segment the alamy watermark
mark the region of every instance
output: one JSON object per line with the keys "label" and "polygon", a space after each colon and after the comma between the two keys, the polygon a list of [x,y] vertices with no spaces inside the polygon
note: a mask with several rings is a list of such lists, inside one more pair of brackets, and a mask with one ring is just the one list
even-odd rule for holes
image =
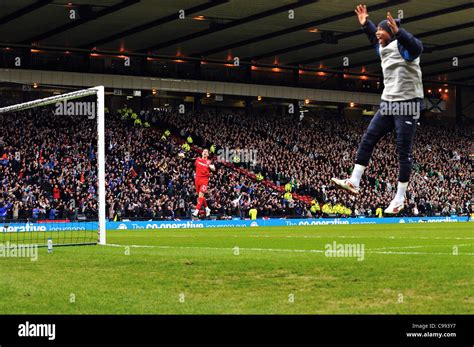
{"label": "alamy watermark", "polygon": [[49,341],[55,340],[56,334],[56,324],[52,323],[48,324],[48,323],[43,324],[31,323],[27,320],[24,324],[19,324],[18,329],[18,337],[46,337]]}
{"label": "alamy watermark", "polygon": [[55,104],[55,115],[64,116],[86,116],[90,119],[94,119],[96,115],[96,102],[89,102],[83,101],[85,102],[70,101],[64,100]]}
{"label": "alamy watermark", "polygon": [[396,116],[411,116],[415,119],[419,119],[421,112],[421,101],[393,101],[395,102],[387,101],[382,101],[380,104],[380,108],[379,110],[381,115]]}
{"label": "alamy watermark", "polygon": [[0,258],[29,258],[33,261],[37,261],[38,257],[38,244],[19,244],[11,243],[8,241],[5,243],[0,243]]}
{"label": "alamy watermark", "polygon": [[257,163],[257,157],[258,151],[254,149],[233,149],[226,147],[217,151],[217,157],[219,161],[229,162],[234,164],[243,163],[248,163],[254,167]]}
{"label": "alamy watermark", "polygon": [[333,241],[333,243],[325,244],[325,250],[326,248],[325,255],[327,257],[355,257],[359,261],[363,261],[365,257],[365,244],[344,244]]}

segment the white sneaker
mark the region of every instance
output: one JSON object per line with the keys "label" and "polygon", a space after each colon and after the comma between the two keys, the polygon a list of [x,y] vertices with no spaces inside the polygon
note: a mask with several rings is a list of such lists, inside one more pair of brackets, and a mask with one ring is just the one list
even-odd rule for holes
{"label": "white sneaker", "polygon": [[198,208],[197,210],[196,208],[192,214],[192,216],[197,217],[198,217],[199,212]]}
{"label": "white sneaker", "polygon": [[402,210],[404,209],[404,202],[402,201],[398,201],[392,200],[388,207],[384,210],[384,213],[387,214],[397,214]]}
{"label": "white sneaker", "polygon": [[206,213],[206,217],[209,217],[211,213],[211,209],[207,207],[205,209]]}
{"label": "white sneaker", "polygon": [[360,194],[359,193],[360,188],[355,186],[354,185],[349,179],[343,179],[333,178],[330,180],[338,186],[338,187],[348,191],[350,193],[354,195]]}

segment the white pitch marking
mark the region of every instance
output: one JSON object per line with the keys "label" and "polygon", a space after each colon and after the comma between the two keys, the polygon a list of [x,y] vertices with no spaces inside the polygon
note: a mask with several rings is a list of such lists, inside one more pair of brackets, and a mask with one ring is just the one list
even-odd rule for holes
{"label": "white pitch marking", "polygon": [[435,240],[474,240],[474,237],[428,237],[430,236],[422,237],[424,236],[416,237],[405,237],[383,236],[357,236],[353,235],[349,236],[341,235],[280,235],[215,235],[204,234],[200,235],[156,235],[161,236],[168,238],[187,238],[202,237],[211,238],[209,237],[222,238],[232,237],[236,238],[241,237],[266,238],[332,238],[337,238],[360,239],[419,239],[426,240],[424,239]]}
{"label": "white pitch marking", "polygon": [[474,246],[474,244],[463,244],[449,245],[443,244],[445,245],[428,245],[408,246],[397,246],[389,247],[373,248],[369,249],[373,251],[378,250],[399,249],[413,249],[418,248],[437,247],[441,247],[460,246]]}
{"label": "white pitch marking", "polygon": [[[111,244],[107,244],[107,246],[116,247],[122,247],[145,248],[170,249],[184,249],[221,250],[225,250],[232,251],[234,248],[210,247],[186,246],[168,246],[146,245],[127,245]],[[327,250],[319,250],[285,249],[263,248],[244,248],[240,247],[239,249],[242,251],[257,251],[280,252],[303,253],[325,253]],[[386,251],[380,251],[376,249],[371,249],[364,251],[367,253],[383,254],[416,255],[452,255],[452,253],[445,253],[423,252],[408,252]],[[459,253],[459,255],[468,255],[472,256],[474,253]]]}

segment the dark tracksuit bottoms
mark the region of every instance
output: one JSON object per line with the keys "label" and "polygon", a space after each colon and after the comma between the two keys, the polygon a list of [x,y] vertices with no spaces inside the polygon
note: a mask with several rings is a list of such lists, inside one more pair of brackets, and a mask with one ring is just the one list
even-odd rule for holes
{"label": "dark tracksuit bottoms", "polygon": [[[372,154],[375,147],[381,138],[395,129],[396,135],[396,143],[399,160],[399,171],[398,182],[408,182],[410,177],[412,166],[412,152],[417,123],[419,115],[396,115],[382,114],[380,108],[372,119],[362,139],[357,152],[355,163],[364,166],[368,165]],[[420,99],[410,100],[422,103]],[[394,100],[392,104],[396,103]]]}

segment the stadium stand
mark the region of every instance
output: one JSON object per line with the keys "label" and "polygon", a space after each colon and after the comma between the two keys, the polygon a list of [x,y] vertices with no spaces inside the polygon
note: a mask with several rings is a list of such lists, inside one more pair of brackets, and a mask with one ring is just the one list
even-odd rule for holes
{"label": "stadium stand", "polygon": [[97,202],[96,195],[97,175],[96,148],[92,145],[95,141],[96,133],[94,120],[65,116],[57,117],[49,106],[44,108],[0,115],[2,130],[0,137],[0,177],[2,184],[0,188],[0,207],[11,205],[3,219],[37,220],[52,219],[77,219],[80,214],[89,219],[97,218]]}
{"label": "stadium stand", "polygon": [[[161,118],[165,125],[174,126],[176,130],[183,129],[204,146],[214,143],[220,146],[253,148],[258,149],[258,164],[254,170],[262,173],[278,185],[296,180],[295,193],[315,197],[320,203],[329,201],[333,205],[341,203],[350,207],[355,215],[374,215],[377,208],[382,206],[392,198],[397,172],[397,159],[394,139],[388,136],[379,144],[362,183],[363,194],[356,200],[329,186],[330,177],[349,174],[359,139],[367,125],[365,121],[346,121],[340,117],[311,119],[305,122],[293,117],[285,117],[260,114],[246,115],[242,113],[206,112],[199,114],[181,114],[175,112],[164,114]],[[424,124],[417,133],[415,142],[413,179],[408,193],[409,213],[417,215],[435,215],[464,214],[469,212],[470,200],[469,192],[471,165],[469,159],[469,148],[465,145],[472,141],[472,129],[434,124]]]}
{"label": "stadium stand", "polygon": [[[259,217],[303,217],[334,215],[375,216],[377,210],[391,199],[396,180],[397,166],[394,141],[388,135],[379,145],[362,182],[363,194],[356,200],[328,185],[331,177],[349,173],[357,144],[366,126],[366,121],[347,121],[340,116],[295,118],[295,117],[214,109],[182,114],[170,109],[133,111],[126,108],[111,113],[107,119],[106,141],[107,147],[107,216],[110,220],[137,219],[176,219],[189,218],[195,202],[194,171],[192,162],[180,159],[177,154],[184,149],[182,145],[189,136],[193,139],[186,157],[197,156],[201,147],[257,149],[257,163],[233,162],[219,163],[217,172],[211,176],[208,202],[216,218],[248,217],[249,208],[256,207]],[[39,110],[20,112],[1,116],[4,125],[0,143],[0,176],[2,181],[0,207],[7,208],[3,219],[91,219],[97,216],[95,138],[94,122],[65,116],[55,117],[50,107]],[[470,173],[472,168],[466,143],[472,142],[471,129],[424,124],[418,129],[414,155],[414,173],[408,192],[409,209],[405,213],[411,215],[435,215],[468,214],[470,210]],[[21,160],[16,160],[19,151]]]}

